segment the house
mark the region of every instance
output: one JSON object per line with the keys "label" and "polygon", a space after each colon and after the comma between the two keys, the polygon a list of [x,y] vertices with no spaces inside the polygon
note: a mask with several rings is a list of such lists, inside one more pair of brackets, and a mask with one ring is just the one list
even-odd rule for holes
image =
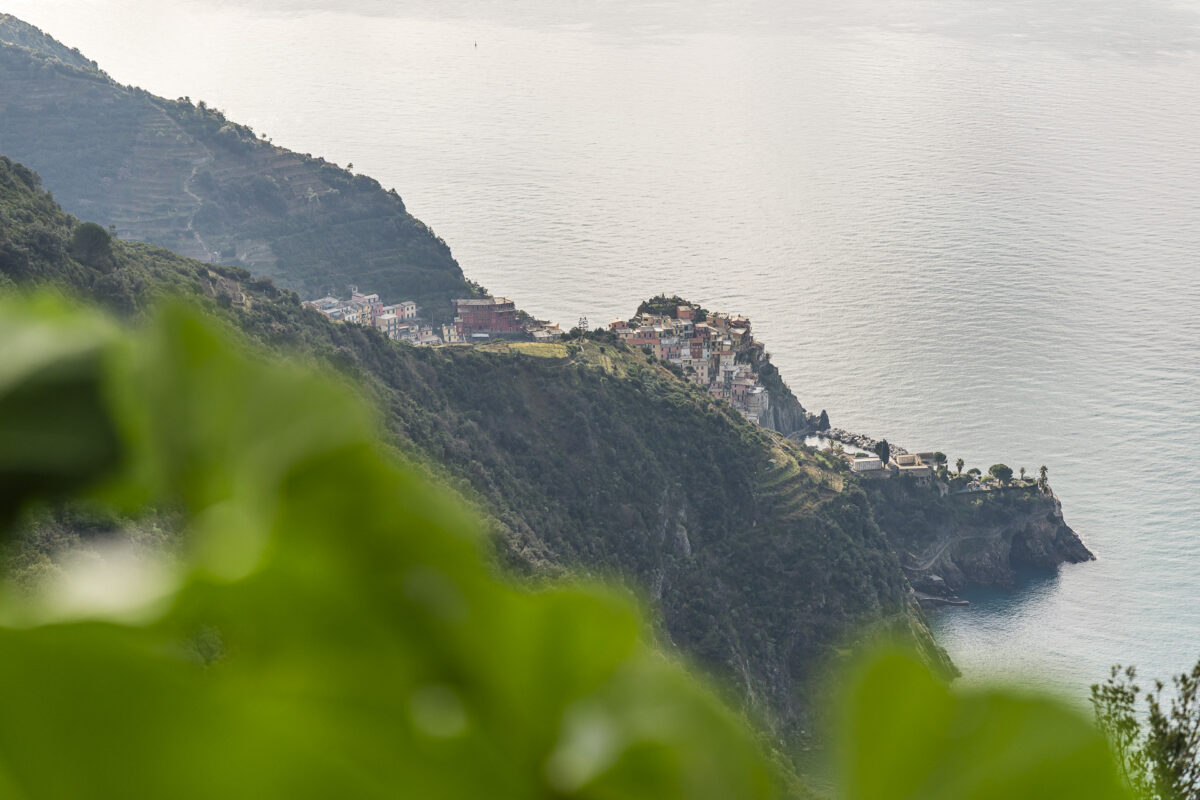
{"label": "house", "polygon": [[903,478],[908,478],[914,480],[918,485],[927,486],[931,484],[933,475],[933,471],[931,467],[923,464],[912,464],[904,465],[898,464],[898,469],[899,475]]}
{"label": "house", "polygon": [[399,338],[399,332],[400,318],[394,313],[385,313],[375,318],[374,323],[375,327],[391,339],[395,339]]}
{"label": "house", "polygon": [[470,340],[475,334],[520,333],[522,329],[517,317],[514,301],[506,298],[487,297],[457,299],[453,300],[455,318],[454,323],[458,337]]}
{"label": "house", "polygon": [[854,458],[850,463],[851,471],[855,473],[867,473],[883,471],[884,467],[880,458],[876,456],[871,456],[861,455]]}

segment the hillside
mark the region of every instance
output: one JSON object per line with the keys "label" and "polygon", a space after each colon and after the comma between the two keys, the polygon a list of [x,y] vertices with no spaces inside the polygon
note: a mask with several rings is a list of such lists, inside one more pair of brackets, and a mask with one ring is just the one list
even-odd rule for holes
{"label": "hillside", "polygon": [[[27,169],[0,158],[0,283],[53,283],[135,317],[166,292],[188,295],[262,344],[300,354],[329,370],[331,380],[353,375],[379,402],[397,446],[456,486],[491,518],[499,560],[531,579],[571,572],[622,577],[652,602],[664,637],[723,679],[761,718],[781,732],[797,733],[807,726],[811,686],[864,629],[887,629],[917,643],[933,663],[951,669],[930,637],[892,549],[873,520],[869,500],[840,464],[748,423],[736,413],[641,353],[597,341],[419,349],[389,341],[370,329],[330,323],[291,294],[236,269],[202,264],[147,245],[112,240],[110,253],[80,250],[81,225],[56,207]],[[43,552],[22,563],[53,561],[54,552]]]}
{"label": "hillside", "polygon": [[321,159],[276,147],[202,102],[163,99],[136,88],[118,85],[86,58],[10,15],[0,16],[0,152],[38,171],[67,211],[107,227],[114,226],[121,237],[156,244],[201,261],[239,265],[308,297],[344,292],[350,283],[367,287],[391,301],[415,299],[433,321],[449,317],[449,299],[472,293],[447,245],[407,211],[399,195],[366,176],[355,175]]}

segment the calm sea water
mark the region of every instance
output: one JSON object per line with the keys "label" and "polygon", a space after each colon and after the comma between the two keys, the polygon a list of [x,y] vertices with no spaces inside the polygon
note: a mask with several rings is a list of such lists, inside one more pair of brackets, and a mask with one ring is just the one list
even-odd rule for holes
{"label": "calm sea water", "polygon": [[979,593],[972,608],[937,615],[937,633],[967,674],[1030,673],[1078,692],[1119,660],[1160,676],[1186,668],[1200,656],[1200,94],[1200,4],[1103,0],[783,2],[609,2],[425,0],[414,2],[147,2],[143,0],[0,0],[0,10],[16,13],[98,60],[115,78],[166,95],[203,99],[292,149],[320,154],[397,187],[413,211],[448,240],[468,274],[534,313],[571,324],[584,315],[595,324],[630,313],[640,299],[663,290],[750,315],[796,393],[813,410],[828,409],[834,423],[917,448],[937,448],[982,468],[999,461],[1034,471],[1044,462],[1071,522],[1100,559],[1008,592]]}

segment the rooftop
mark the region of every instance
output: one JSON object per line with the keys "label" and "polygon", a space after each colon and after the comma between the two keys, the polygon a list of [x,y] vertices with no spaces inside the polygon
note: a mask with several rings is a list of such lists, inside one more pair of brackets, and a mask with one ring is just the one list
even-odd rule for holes
{"label": "rooftop", "polygon": [[458,299],[454,300],[454,303],[459,306],[475,306],[480,307],[513,303],[514,301],[501,297],[490,297],[488,298],[480,298]]}

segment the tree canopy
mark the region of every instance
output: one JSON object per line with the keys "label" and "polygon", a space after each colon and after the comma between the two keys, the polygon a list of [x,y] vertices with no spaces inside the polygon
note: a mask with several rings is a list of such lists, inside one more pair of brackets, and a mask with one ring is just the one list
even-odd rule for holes
{"label": "tree canopy", "polygon": [[1008,466],[1004,464],[994,464],[988,470],[989,474],[998,480],[1004,483],[1011,481],[1013,474],[1013,470]]}

